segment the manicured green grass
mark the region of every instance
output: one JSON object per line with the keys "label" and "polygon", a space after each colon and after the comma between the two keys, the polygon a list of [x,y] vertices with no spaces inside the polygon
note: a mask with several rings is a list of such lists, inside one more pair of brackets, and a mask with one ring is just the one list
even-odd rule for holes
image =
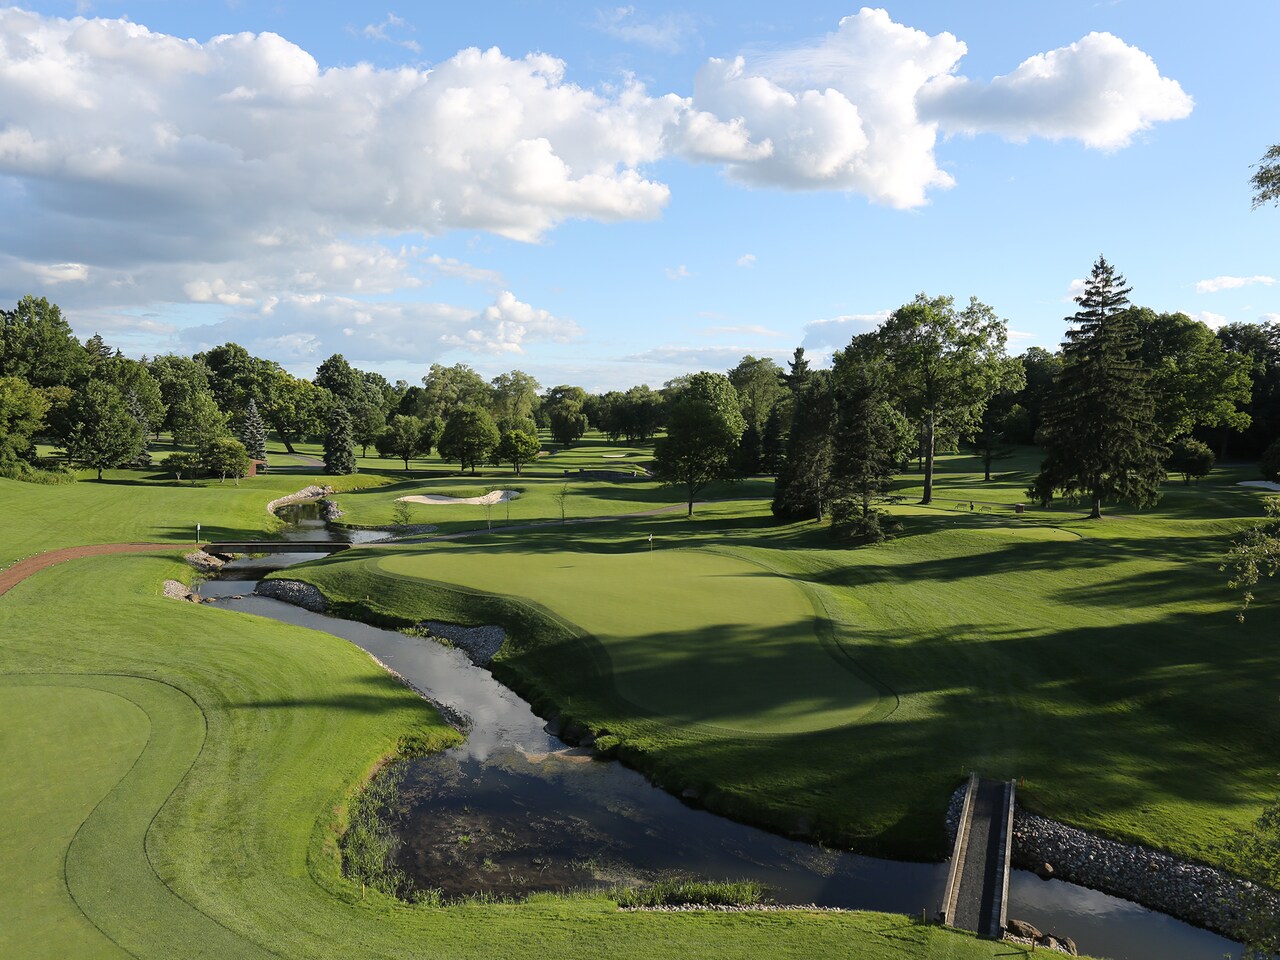
{"label": "manicured green grass", "polygon": [[[559,709],[621,741],[621,754],[665,786],[696,786],[712,809],[785,830],[804,822],[825,839],[871,852],[935,858],[946,852],[941,819],[950,792],[972,768],[992,777],[1018,777],[1023,805],[1091,830],[1229,866],[1220,847],[1231,831],[1252,821],[1280,784],[1280,718],[1273,706],[1280,659],[1273,623],[1280,604],[1271,593],[1241,626],[1218,564],[1230,536],[1261,515],[1259,492],[1235,486],[1238,471],[1225,469],[1200,486],[1168,485],[1161,506],[1140,512],[1116,510],[1101,523],[1066,505],[1017,516],[1011,506],[1029,477],[1009,472],[987,485],[972,474],[940,478],[957,502],[899,506],[906,533],[872,549],[840,550],[813,524],[775,524],[764,501],[711,506],[691,523],[676,515],[484,536],[464,543],[367,548],[294,570],[358,612],[396,622],[426,617],[506,624],[514,637],[494,668],[548,713]],[[737,677],[755,675],[749,700],[763,730],[774,716],[795,717],[810,708],[801,685],[771,681],[772,651],[757,644],[766,630],[719,631],[724,614],[708,612],[706,581],[690,575],[687,557],[725,550],[805,589],[826,618],[833,643],[823,653],[800,625],[813,612],[779,606],[782,634],[838,675],[844,662],[893,691],[863,723],[761,737],[688,721],[725,696],[714,681],[690,682],[690,670],[732,688]],[[651,531],[661,546],[653,559],[670,564],[670,577],[633,575]],[[852,708],[861,693],[824,701],[824,711]],[[968,511],[968,500],[1007,504],[1001,509]]]}
{"label": "manicured green grass", "polygon": [[185,569],[168,556],[137,554],[74,561],[42,572],[0,598],[0,757],[6,765],[0,799],[6,830],[0,832],[0,954],[33,958],[259,958],[421,957],[486,958],[820,957],[824,956],[982,958],[1008,954],[1009,949],[888,915],[783,913],[754,915],[621,913],[607,896],[536,897],[526,904],[415,907],[362,891],[340,875],[336,846],[347,799],[381,758],[407,744],[437,748],[455,737],[429,708],[353,646],[337,638],[208,606],[163,600],[158,584]]}
{"label": "manicured green grass", "polygon": [[201,523],[203,540],[241,538],[262,533],[275,525],[265,509],[266,503],[313,483],[328,483],[342,489],[360,485],[376,485],[386,482],[382,476],[359,474],[349,477],[327,477],[322,474],[268,474],[234,483],[203,480],[195,484],[179,483],[159,472],[106,471],[102,483],[87,478],[73,484],[46,486],[0,479],[0,566],[44,550],[73,545],[137,541],[152,542],[194,543],[197,522]]}
{"label": "manicured green grass", "polygon": [[375,561],[388,574],[491,591],[503,584],[505,592],[551,608],[602,644],[618,695],[643,713],[743,734],[788,734],[832,728],[856,722],[879,702],[876,688],[828,654],[819,630],[826,624],[802,588],[743,559],[705,550],[653,549],[641,539],[627,552],[489,550],[466,542]]}

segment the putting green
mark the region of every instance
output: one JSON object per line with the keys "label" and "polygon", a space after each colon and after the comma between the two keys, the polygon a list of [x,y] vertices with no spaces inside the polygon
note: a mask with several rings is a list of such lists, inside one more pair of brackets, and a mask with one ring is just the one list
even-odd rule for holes
{"label": "putting green", "polygon": [[488,546],[483,549],[451,547],[380,559],[377,565],[386,573],[527,599],[546,607],[596,638],[606,651],[617,691],[643,711],[745,734],[792,734],[844,726],[862,718],[878,703],[878,692],[850,667],[823,636],[829,628],[801,586],[742,559],[706,550],[666,549],[651,553],[642,547],[635,553],[534,552]]}

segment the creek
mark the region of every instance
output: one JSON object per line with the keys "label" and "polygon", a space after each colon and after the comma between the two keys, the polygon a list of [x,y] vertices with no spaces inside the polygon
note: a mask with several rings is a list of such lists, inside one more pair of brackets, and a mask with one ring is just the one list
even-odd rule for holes
{"label": "creek", "polygon": [[[462,746],[398,765],[403,778],[389,820],[402,843],[397,862],[419,888],[438,888],[448,897],[484,891],[512,897],[534,891],[641,882],[672,875],[711,879],[753,879],[765,885],[767,897],[781,903],[934,915],[942,897],[947,865],[910,863],[867,857],[789,839],[691,807],[618,762],[597,760],[550,735],[528,704],[459,652],[429,640],[318,614],[251,593],[264,574],[313,558],[315,554],[279,554],[227,563],[219,577],[200,586],[202,596],[241,611],[337,635],[361,647],[436,699],[469,717],[472,725]],[[1082,953],[1119,960],[1213,960],[1239,956],[1240,947],[1229,940],[1118,898],[1057,880],[1045,882],[1026,870],[1011,875],[1009,916],[1031,922],[1044,931],[1074,938]],[[370,541],[386,534],[328,527],[312,504],[281,509],[280,514],[292,522],[287,539]]]}

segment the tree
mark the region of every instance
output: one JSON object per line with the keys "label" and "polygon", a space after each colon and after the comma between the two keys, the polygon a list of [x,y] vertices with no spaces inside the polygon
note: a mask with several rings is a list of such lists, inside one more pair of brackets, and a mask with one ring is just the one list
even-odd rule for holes
{"label": "tree", "polygon": [[805,387],[811,372],[809,362],[805,356],[805,349],[801,347],[796,347],[793,354],[793,359],[788,362],[788,371],[784,376],[786,386],[793,396],[797,396]]}
{"label": "tree", "polygon": [[293,440],[318,434],[323,428],[324,392],[310,381],[294,377],[283,370],[271,370],[264,380],[265,397],[262,412],[278,435],[287,452],[294,453]]}
{"label": "tree", "polygon": [[487,410],[492,402],[491,386],[469,366],[460,363],[450,367],[434,363],[423,380],[423,394],[420,399],[418,416],[427,419],[437,415],[447,422],[455,409],[461,406],[481,407]]}
{"label": "tree", "polygon": [[667,486],[682,488],[686,495],[689,517],[693,515],[693,503],[698,493],[713,481],[730,477],[733,458],[745,426],[736,390],[724,374],[702,372],[692,376],[672,403],[666,435],[655,443],[654,473]]}
{"label": "tree", "polygon": [[1263,577],[1273,577],[1280,569],[1280,497],[1271,496],[1264,499],[1264,508],[1268,519],[1256,524],[1233,542],[1220,568],[1231,571],[1232,576],[1228,583],[1228,588],[1242,590],[1242,603],[1237,615],[1238,621],[1244,622],[1246,612],[1254,598],[1252,591]]}
{"label": "tree", "polygon": [[325,473],[332,475],[348,475],[358,472],[353,447],[351,417],[341,402],[333,402],[329,415],[324,443],[324,451]]}
{"label": "tree", "polygon": [[488,462],[500,439],[497,428],[487,411],[479,406],[464,405],[456,407],[444,426],[438,446],[441,459],[459,462],[461,471],[470,468],[473,474],[478,463]]}
{"label": "tree", "polygon": [[1229,353],[1208,326],[1181,313],[1157,314],[1148,308],[1130,307],[1128,312],[1139,337],[1138,357],[1150,374],[1148,383],[1162,440],[1168,440],[1190,432],[1197,427],[1224,427],[1237,432],[1250,426],[1250,416],[1239,408],[1250,402],[1252,386],[1248,361],[1241,355]]}
{"label": "tree", "polygon": [[379,454],[385,457],[403,459],[404,469],[409,470],[409,460],[428,455],[439,436],[443,426],[438,419],[426,422],[416,417],[395,414],[391,418],[387,425],[378,435],[375,442]]}
{"label": "tree", "polygon": [[184,474],[193,478],[200,464],[200,459],[198,455],[191,453],[179,451],[168,455],[161,461],[160,465],[164,470],[174,473],[176,479],[180,484]]}
{"label": "tree", "polygon": [[365,393],[350,408],[352,423],[353,441],[361,446],[361,457],[366,457],[368,446],[375,443],[377,436],[387,423],[381,406],[372,395]]}
{"label": "tree", "polygon": [[803,387],[795,398],[792,425],[787,444],[785,460],[777,476],[771,509],[775,516],[793,518],[811,517],[821,522],[826,515],[830,497],[836,415],[836,400],[830,374],[827,370],[808,373]]}
{"label": "tree", "polygon": [[566,397],[548,403],[545,408],[553,441],[567,447],[585,434],[588,425],[582,402]]}
{"label": "tree", "polygon": [[1252,203],[1254,209],[1269,203],[1280,205],[1280,144],[1271,145],[1256,166],[1256,171],[1251,178],[1250,182],[1254,192]]}
{"label": "tree", "polygon": [[869,339],[858,338],[863,348],[889,366],[890,380],[907,415],[921,425],[925,472],[922,504],[932,502],[934,461],[939,433],[950,431],[963,436],[981,416],[989,399],[1000,390],[1021,388],[1021,366],[1004,355],[1006,324],[986,305],[972,297],[966,309],[957,312],[952,296],[930,298],[920,293],[912,303],[899,307]]}
{"label": "tree", "polygon": [[[1246,366],[1250,382],[1250,397],[1243,410],[1252,422],[1242,436],[1243,453],[1256,455],[1275,437],[1280,435],[1280,322],[1235,323],[1222,326],[1216,332],[1216,337],[1230,355],[1241,358]],[[1222,443],[1219,459],[1225,459],[1227,439],[1233,432],[1223,428],[1220,434]]]}
{"label": "tree", "polygon": [[1045,410],[1052,400],[1055,380],[1062,368],[1061,354],[1051,352],[1041,347],[1031,347],[1017,358],[1022,364],[1026,385],[1018,392],[1015,402],[1027,411],[1029,422],[1029,437],[1034,438],[1042,423]]}
{"label": "tree", "polygon": [[357,401],[365,394],[365,383],[360,372],[351,366],[341,354],[334,354],[322,362],[317,369],[314,381],[316,386],[329,391],[333,397],[349,409]]}
{"label": "tree", "polygon": [[198,454],[201,466],[210,473],[219,474],[220,484],[228,475],[233,477],[238,485],[239,479],[247,473],[251,458],[244,445],[240,441],[230,437],[218,437],[211,440],[201,448]]}
{"label": "tree", "polygon": [[34,388],[23,378],[6,376],[0,378],[0,465],[8,465],[26,459],[32,447],[33,437],[41,430],[51,402],[41,391]]}
{"label": "tree", "polygon": [[748,420],[744,431],[740,438],[738,448],[735,455],[735,470],[746,477],[760,472],[763,458],[763,444],[761,434],[754,424]]}
{"label": "tree", "polygon": [[93,376],[113,385],[125,400],[130,412],[139,422],[145,435],[159,434],[167,413],[160,384],[144,363],[125,357],[121,354],[112,354],[94,364]]}
{"label": "tree", "polygon": [[78,392],[73,403],[72,419],[73,423],[68,444],[69,455],[97,472],[97,480],[102,480],[102,470],[120,466],[136,459],[144,448],[145,438],[139,424],[130,414],[120,393],[109,384],[91,380]]}
{"label": "tree", "polygon": [[753,428],[758,439],[762,434],[765,422],[774,406],[786,393],[784,373],[772,359],[746,355],[727,375],[739,394],[743,415],[749,429]]}
{"label": "tree", "polygon": [[208,372],[209,385],[220,408],[239,426],[251,399],[265,399],[266,381],[279,367],[274,362],[255,358],[241,345],[229,342],[197,355],[195,359],[203,363]]}
{"label": "tree", "polygon": [[227,417],[219,409],[210,391],[202,390],[186,394],[170,409],[169,414],[174,442],[179,444],[200,447],[214,439],[228,434]]}
{"label": "tree", "polygon": [[256,401],[250,396],[244,417],[244,423],[241,433],[241,440],[250,458],[266,463],[266,426],[258,410]]}
{"label": "tree", "polygon": [[1197,480],[1209,474],[1214,466],[1216,459],[1211,448],[1205,443],[1190,437],[1183,437],[1173,441],[1167,465],[1170,470],[1183,475],[1185,484],[1190,484],[1193,478]]}
{"label": "tree", "polygon": [[87,351],[75,336],[57,305],[49,303],[47,299],[28,295],[22,298],[12,310],[0,312],[0,376],[19,376],[35,387],[65,386],[76,387],[88,376],[90,363]]}
{"label": "tree", "polygon": [[1168,452],[1158,444],[1159,431],[1147,385],[1148,377],[1138,358],[1140,345],[1135,324],[1127,310],[1129,289],[1110,263],[1099,257],[1081,295],[1075,298],[1081,309],[1072,317],[1063,348],[1064,364],[1041,434],[1046,453],[1039,475],[1033,485],[1031,494],[1042,501],[1056,490],[1071,498],[1084,495],[1091,500],[1090,519],[1100,519],[1103,499],[1118,499],[1144,507],[1157,501],[1166,475],[1162,461]]}
{"label": "tree", "polygon": [[541,446],[540,442],[536,436],[520,430],[510,430],[502,433],[496,453],[500,460],[511,462],[517,476],[521,475],[521,465],[535,459]]}
{"label": "tree", "polygon": [[501,374],[490,381],[494,417],[499,420],[506,418],[531,418],[538,401],[538,392],[541,388],[539,382],[532,376],[519,370],[514,370],[508,373]]}
{"label": "tree", "polygon": [[775,404],[766,422],[761,441],[761,469],[768,474],[777,475],[785,459],[784,415],[781,404]]}
{"label": "tree", "polygon": [[1276,439],[1263,453],[1259,461],[1259,469],[1263,479],[1274,482],[1280,482],[1280,439]]}
{"label": "tree", "polygon": [[994,462],[1011,458],[1014,449],[1006,438],[1009,431],[1006,425],[1010,417],[1010,411],[1001,409],[993,404],[989,404],[971,436],[966,443],[970,450],[982,461],[984,469],[984,482],[991,481],[991,469]]}

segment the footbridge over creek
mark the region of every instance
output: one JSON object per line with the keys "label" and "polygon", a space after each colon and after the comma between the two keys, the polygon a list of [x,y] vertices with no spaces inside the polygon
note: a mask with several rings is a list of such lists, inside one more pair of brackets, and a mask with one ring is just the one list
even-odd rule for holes
{"label": "footbridge over creek", "polygon": [[206,553],[219,555],[242,554],[256,554],[331,553],[351,548],[352,544],[347,542],[327,540],[301,540],[285,541],[274,540],[270,541],[238,541],[205,543],[199,546]]}
{"label": "footbridge over creek", "polygon": [[959,823],[943,903],[943,923],[993,939],[1001,937],[1006,923],[1015,790],[1014,783],[981,779],[975,773],[970,776]]}

